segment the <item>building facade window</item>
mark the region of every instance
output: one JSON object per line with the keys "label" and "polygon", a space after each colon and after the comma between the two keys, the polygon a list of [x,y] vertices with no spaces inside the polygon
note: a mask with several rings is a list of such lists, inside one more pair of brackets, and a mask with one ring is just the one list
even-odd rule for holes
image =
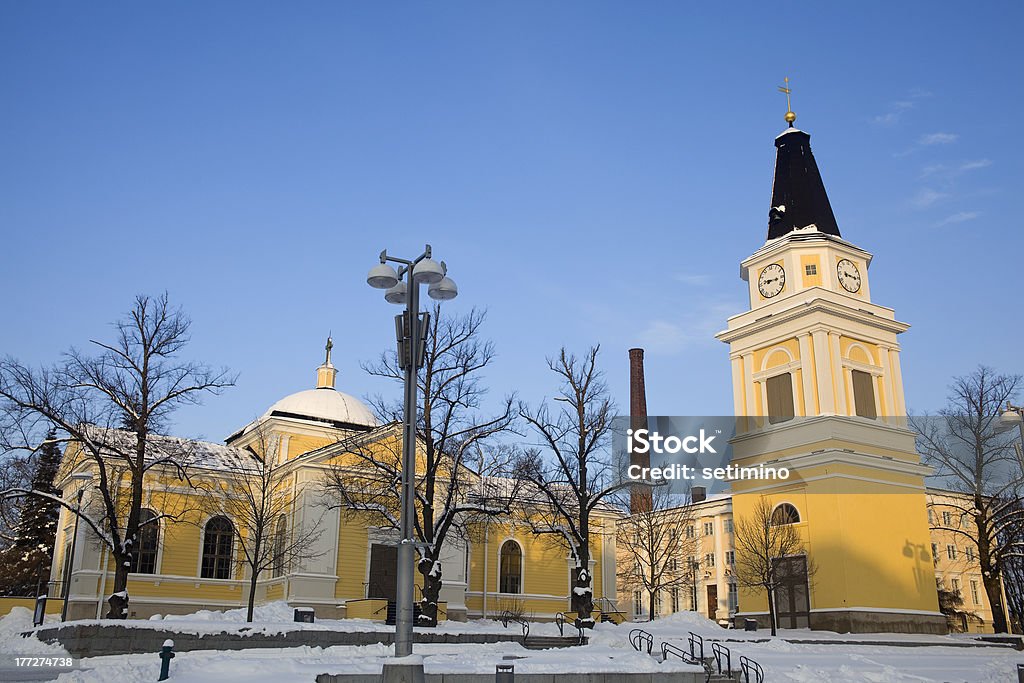
{"label": "building facade window", "polygon": [[227,579],[231,578],[231,566],[233,558],[233,540],[234,528],[230,520],[222,516],[217,516],[210,519],[206,524],[204,528],[203,551],[201,563],[201,578]]}
{"label": "building facade window", "polygon": [[728,587],[728,607],[730,612],[736,612],[738,609],[738,589],[736,583],[730,583]]}
{"label": "building facade window", "polygon": [[872,374],[857,370],[851,370],[855,407],[855,415],[872,419],[878,418],[876,409]]}
{"label": "building facade window", "polygon": [[695,528],[692,524],[686,527],[686,539],[693,539],[695,536]]}
{"label": "building facade window", "polygon": [[642,613],[642,592],[638,590],[634,591],[633,598],[633,610],[634,616],[640,616]]}
{"label": "building facade window", "polygon": [[938,560],[938,552],[936,543],[931,543],[931,547],[933,562],[937,564]]}
{"label": "building facade window", "polygon": [[159,524],[156,520],[156,514],[150,509],[144,508],[140,510],[138,541],[138,546],[133,554],[128,572],[146,574],[155,574],[159,547]]}
{"label": "building facade window", "polygon": [[960,580],[957,578],[952,578],[951,581],[951,588],[953,593],[960,594]]}
{"label": "building facade window", "polygon": [[773,424],[788,421],[794,417],[794,403],[791,373],[784,373],[773,377],[768,378],[765,384],[767,395],[767,403],[769,422]]}
{"label": "building facade window", "polygon": [[515,540],[508,540],[502,546],[500,550],[499,573],[499,592],[517,594],[522,592],[522,549]]}
{"label": "building facade window", "polygon": [[955,545],[947,545],[946,549],[947,553],[948,560],[955,561],[957,558],[957,549]]}
{"label": "building facade window", "polygon": [[283,576],[285,571],[285,552],[287,532],[287,525],[285,515],[281,515],[278,517],[273,540],[273,552],[272,575],[275,578]]}
{"label": "building facade window", "polygon": [[782,503],[775,508],[772,514],[772,523],[777,526],[800,523],[801,519],[798,510],[791,503]]}
{"label": "building facade window", "polygon": [[711,568],[715,567],[715,557],[714,553],[709,553],[705,555],[704,561],[706,567]]}
{"label": "building facade window", "polygon": [[726,564],[730,566],[735,566],[735,551],[730,550],[725,552],[725,556]]}
{"label": "building facade window", "polygon": [[973,546],[965,546],[965,553],[968,561],[973,562],[975,561],[975,554]]}
{"label": "building facade window", "polygon": [[948,511],[942,511],[942,524],[947,527],[951,526],[951,513]]}
{"label": "building facade window", "polygon": [[703,527],[704,531],[704,535],[709,536],[714,535],[714,523],[709,521],[704,523]]}
{"label": "building facade window", "polygon": [[680,611],[680,603],[679,588],[675,587],[671,589],[671,608],[673,613]]}
{"label": "building facade window", "polygon": [[723,521],[724,531],[730,534],[734,532],[733,521],[732,519],[726,519]]}
{"label": "building facade window", "polygon": [[978,588],[978,584],[976,580],[970,580],[970,587],[972,599],[972,603],[975,605],[980,605]]}

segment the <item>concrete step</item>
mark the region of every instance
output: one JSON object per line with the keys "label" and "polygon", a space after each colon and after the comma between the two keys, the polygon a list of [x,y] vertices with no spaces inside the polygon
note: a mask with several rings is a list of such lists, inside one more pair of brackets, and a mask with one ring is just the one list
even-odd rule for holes
{"label": "concrete step", "polygon": [[558,636],[535,636],[531,635],[526,638],[523,644],[525,649],[534,650],[539,650],[557,648],[573,647],[580,644],[578,637]]}

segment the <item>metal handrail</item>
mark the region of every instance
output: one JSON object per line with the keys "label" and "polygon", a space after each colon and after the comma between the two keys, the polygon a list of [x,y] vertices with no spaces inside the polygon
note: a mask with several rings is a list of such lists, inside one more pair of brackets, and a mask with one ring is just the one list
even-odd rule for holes
{"label": "metal handrail", "polygon": [[[704,642],[702,637],[692,632],[689,632],[688,640],[690,651],[690,655],[703,661],[705,656],[704,653]],[[699,657],[694,650],[696,645],[699,645]]]}
{"label": "metal handrail", "polygon": [[524,640],[528,637],[530,628],[529,626],[529,622],[516,615],[512,612],[508,610],[504,610],[501,614],[499,618],[504,627],[508,627],[509,622],[519,623],[522,627]]}
{"label": "metal handrail", "polygon": [[646,651],[650,655],[653,647],[653,635],[645,630],[637,628],[630,631],[628,635],[629,642],[636,651],[641,652],[641,643],[646,644]]}
{"label": "metal handrail", "polygon": [[741,655],[739,659],[741,670],[744,676],[744,683],[751,683],[751,672],[754,676],[753,683],[764,683],[764,673],[762,667],[755,661]]}
{"label": "metal handrail", "polygon": [[563,628],[566,621],[566,614],[563,612],[558,612],[555,616],[555,623],[558,628],[560,636],[564,636]]}
{"label": "metal handrail", "polygon": [[[732,675],[731,668],[731,652],[728,647],[725,646],[718,642],[712,642],[712,651],[716,664],[717,669],[719,674],[725,673],[725,675],[730,676]],[[722,658],[724,655],[726,662],[725,670],[723,673],[722,662]]]}
{"label": "metal handrail", "polygon": [[687,651],[680,647],[669,642],[666,641],[661,643],[662,659],[665,660],[671,654],[688,663],[695,664],[703,664],[694,657]]}
{"label": "metal handrail", "polygon": [[666,660],[669,654],[676,656],[686,663],[697,665],[702,667],[705,672],[705,683],[709,682],[713,672],[713,668],[705,661],[697,658],[689,652],[669,642],[663,642],[661,646],[662,656],[662,662]]}

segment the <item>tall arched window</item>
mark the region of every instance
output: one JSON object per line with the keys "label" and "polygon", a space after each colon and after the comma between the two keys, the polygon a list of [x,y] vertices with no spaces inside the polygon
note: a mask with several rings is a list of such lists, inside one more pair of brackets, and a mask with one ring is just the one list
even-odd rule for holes
{"label": "tall arched window", "polygon": [[795,524],[801,522],[798,510],[791,503],[782,503],[775,508],[772,514],[772,524],[777,526]]}
{"label": "tall arched window", "polygon": [[285,563],[285,549],[287,528],[285,515],[280,515],[277,521],[273,542],[273,551],[272,576],[276,578],[284,575]]}
{"label": "tall arched window", "polygon": [[499,574],[499,593],[522,593],[522,551],[517,541],[509,540],[502,545],[500,551]]}
{"label": "tall arched window", "polygon": [[129,572],[155,575],[159,544],[159,524],[156,520],[156,514],[150,509],[144,508],[140,511],[138,541],[129,568]]}
{"label": "tall arched window", "polygon": [[233,525],[226,517],[217,516],[210,519],[206,524],[204,529],[203,550],[201,565],[201,578],[227,579],[231,578],[231,572],[233,541]]}

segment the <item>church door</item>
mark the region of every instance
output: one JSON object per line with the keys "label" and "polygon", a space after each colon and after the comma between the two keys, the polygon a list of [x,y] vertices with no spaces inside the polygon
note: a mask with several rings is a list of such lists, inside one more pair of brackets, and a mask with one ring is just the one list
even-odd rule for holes
{"label": "church door", "polygon": [[809,595],[806,556],[792,556],[774,559],[776,575],[779,583],[775,591],[775,604],[779,628],[809,628]]}
{"label": "church door", "polygon": [[367,589],[367,598],[382,598],[392,601],[396,601],[397,546],[373,543],[371,547],[369,579]]}

